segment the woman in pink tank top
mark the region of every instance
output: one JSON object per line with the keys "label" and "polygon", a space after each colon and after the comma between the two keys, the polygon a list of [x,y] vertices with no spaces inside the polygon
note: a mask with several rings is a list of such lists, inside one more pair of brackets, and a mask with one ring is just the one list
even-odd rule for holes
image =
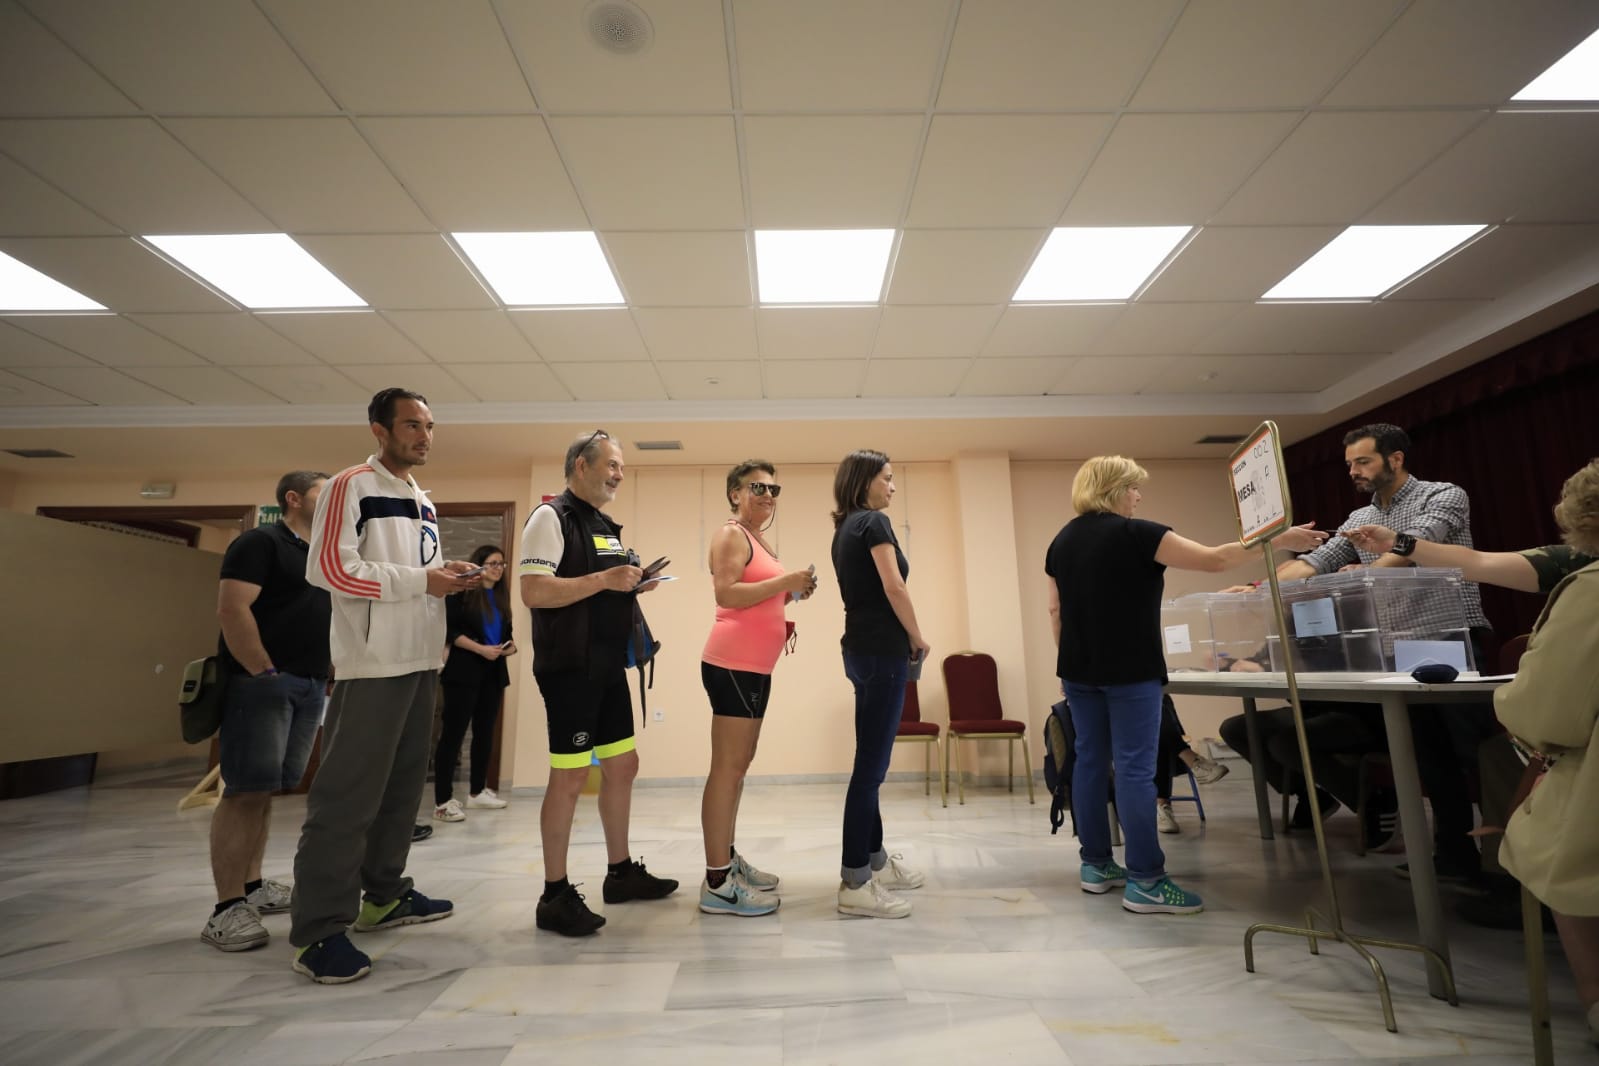
{"label": "woman in pink tank top", "polygon": [[734,830],[743,783],[755,751],[770,692],[771,674],[787,640],[786,605],[790,599],[807,599],[816,588],[814,568],[786,571],[760,534],[773,521],[781,487],[775,482],[775,467],[763,460],[746,460],[727,474],[727,498],[735,515],[713,535],[709,561],[716,598],[716,618],[703,653],[701,671],[713,714],[711,763],[701,805],[707,871],[701,887],[700,910],[705,913],[751,916],[773,913],[780,903],[775,893],[780,878],[751,866],[734,849]]}

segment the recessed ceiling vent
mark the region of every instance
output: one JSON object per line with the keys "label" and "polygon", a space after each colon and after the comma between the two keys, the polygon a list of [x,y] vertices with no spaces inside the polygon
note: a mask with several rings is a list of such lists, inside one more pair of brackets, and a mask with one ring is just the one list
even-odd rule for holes
{"label": "recessed ceiling vent", "polygon": [[18,448],[16,449],[5,449],[6,453],[27,459],[74,458],[71,454],[50,448]]}
{"label": "recessed ceiling vent", "polygon": [[596,0],[587,6],[584,12],[584,22],[591,40],[602,49],[618,55],[634,55],[645,51],[653,41],[654,31],[650,19],[642,9],[626,0]]}
{"label": "recessed ceiling vent", "polygon": [[1208,434],[1199,439],[1196,443],[1202,445],[1234,445],[1242,442],[1247,434]]}
{"label": "recessed ceiling vent", "polygon": [[671,440],[655,440],[651,441],[634,441],[634,449],[640,451],[681,451],[683,447],[681,441]]}

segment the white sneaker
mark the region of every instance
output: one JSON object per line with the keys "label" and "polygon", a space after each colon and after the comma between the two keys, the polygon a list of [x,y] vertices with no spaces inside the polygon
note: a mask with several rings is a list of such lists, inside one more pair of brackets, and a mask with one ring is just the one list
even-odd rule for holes
{"label": "white sneaker", "polygon": [[1196,753],[1196,761],[1191,770],[1197,783],[1208,785],[1215,783],[1227,775],[1230,771],[1229,767],[1213,759]]}
{"label": "white sneaker", "polygon": [[885,889],[898,891],[918,889],[926,883],[924,875],[907,867],[900,861],[903,857],[901,853],[894,853],[889,856],[886,865],[873,873],[873,880],[882,884]]}
{"label": "white sneaker", "polygon": [[842,881],[838,892],[837,910],[842,914],[869,917],[891,919],[908,917],[912,911],[912,903],[888,891],[879,880],[874,877],[861,886],[853,888]]}
{"label": "white sneaker", "polygon": [[459,801],[452,797],[445,804],[436,806],[433,813],[433,819],[445,822],[457,822],[465,820],[466,816]]}
{"label": "white sneaker", "polygon": [[482,791],[476,794],[470,795],[466,807],[471,808],[496,809],[505,809],[509,802],[501,798],[490,788],[485,787]]}
{"label": "white sneaker", "polygon": [[208,921],[201,935],[202,939],[223,951],[232,952],[248,950],[265,945],[269,939],[269,934],[253,907],[246,903],[237,903],[218,914],[214,914]]}
{"label": "white sneaker", "polygon": [[259,914],[281,913],[290,909],[292,893],[291,886],[279,881],[268,879],[263,879],[261,886],[245,897],[246,903],[255,908]]}
{"label": "white sneaker", "polygon": [[1157,803],[1157,810],[1156,819],[1158,832],[1162,834],[1179,834],[1181,829],[1175,818],[1170,804],[1163,804]]}

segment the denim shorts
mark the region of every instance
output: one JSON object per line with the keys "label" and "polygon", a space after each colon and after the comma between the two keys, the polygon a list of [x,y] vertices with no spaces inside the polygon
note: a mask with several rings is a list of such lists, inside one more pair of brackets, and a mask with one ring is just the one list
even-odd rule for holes
{"label": "denim shorts", "polygon": [[325,707],[325,681],[281,673],[262,677],[235,675],[229,678],[219,736],[221,773],[225,796],[286,790],[297,787],[305,771]]}

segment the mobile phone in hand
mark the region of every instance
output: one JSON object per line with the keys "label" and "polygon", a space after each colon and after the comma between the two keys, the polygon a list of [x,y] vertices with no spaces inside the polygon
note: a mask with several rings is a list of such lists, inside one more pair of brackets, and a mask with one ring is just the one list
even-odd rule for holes
{"label": "mobile phone in hand", "polygon": [[662,572],[670,563],[670,559],[663,556],[653,562],[642,570],[641,584],[651,579]]}
{"label": "mobile phone in hand", "polygon": [[481,566],[462,571],[453,571],[453,576],[459,579],[468,579],[484,572],[487,567]]}

